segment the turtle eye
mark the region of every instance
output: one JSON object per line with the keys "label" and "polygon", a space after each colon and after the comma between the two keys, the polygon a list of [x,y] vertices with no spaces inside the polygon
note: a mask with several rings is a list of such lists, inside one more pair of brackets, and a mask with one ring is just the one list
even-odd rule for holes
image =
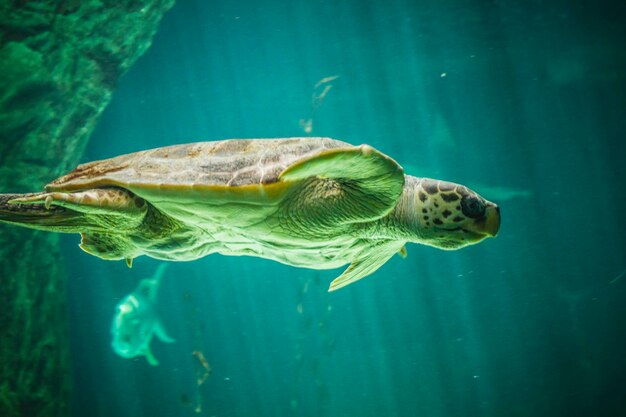
{"label": "turtle eye", "polygon": [[482,218],[485,213],[485,205],[478,198],[471,196],[467,196],[462,199],[461,204],[461,208],[464,215],[471,218],[475,219]]}

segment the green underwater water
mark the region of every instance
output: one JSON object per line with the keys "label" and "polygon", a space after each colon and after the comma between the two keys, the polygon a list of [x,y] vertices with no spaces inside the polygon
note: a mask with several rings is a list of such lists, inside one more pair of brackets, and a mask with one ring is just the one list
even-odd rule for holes
{"label": "green underwater water", "polygon": [[[61,245],[69,275],[68,292],[72,370],[72,411],[74,416],[288,416],[431,417],[626,416],[625,395],[626,266],[625,165],[626,71],[624,7],[607,1],[597,7],[583,2],[443,1],[219,1],[181,0],[165,17],[150,49],[123,77],[82,158],[87,161],[170,144],[217,139],[303,136],[309,119],[310,135],[331,137],[355,144],[367,143],[396,159],[408,173],[466,184],[501,206],[502,224],[498,237],[459,251],[444,251],[410,244],[406,260],[396,256],[372,276],[331,294],[325,290],[341,270],[319,271],[299,269],[260,259],[211,256],[194,262],[169,264],[160,289],[157,309],[174,344],[151,342],[160,366],[151,368],[144,358],[122,359],[112,352],[110,330],[115,305],[143,279],[153,275],[160,262],[139,257],[131,270],[122,262],[106,262],[81,252],[77,236],[62,236]],[[202,386],[197,382],[205,373],[193,351],[202,352],[212,371]]]}

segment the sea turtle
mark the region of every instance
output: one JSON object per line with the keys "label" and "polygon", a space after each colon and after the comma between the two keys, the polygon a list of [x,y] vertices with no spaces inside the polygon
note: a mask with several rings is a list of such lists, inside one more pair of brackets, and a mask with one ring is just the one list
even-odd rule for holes
{"label": "sea turtle", "polygon": [[216,252],[225,255],[246,255],[272,259],[289,265],[318,269],[329,269],[351,264],[330,286],[329,290],[338,289],[374,272],[396,253],[405,254],[404,243],[413,242],[445,249],[458,249],[497,234],[500,222],[499,207],[464,186],[442,181],[405,175],[401,166],[392,159],[368,145],[355,146],[329,138],[290,138],[286,139],[238,139],[167,146],[80,165],[73,171],[48,184],[42,194],[0,194],[0,221],[43,230],[81,233],[80,248],[102,259],[126,259],[130,267],[133,258],[144,255],[163,260],[190,261]]}

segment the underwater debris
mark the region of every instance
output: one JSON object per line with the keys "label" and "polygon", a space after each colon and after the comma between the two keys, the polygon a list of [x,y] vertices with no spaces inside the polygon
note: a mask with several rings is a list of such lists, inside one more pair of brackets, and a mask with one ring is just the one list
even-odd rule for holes
{"label": "underwater debris", "polygon": [[334,76],[330,76],[322,78],[317,84],[316,82],[315,88],[319,88],[320,86],[324,84],[329,83],[339,78],[339,75],[332,75]]}
{"label": "underwater debris", "polygon": [[212,372],[212,369],[209,364],[202,351],[194,350],[191,355],[197,359],[196,366],[196,404],[194,408],[194,413],[202,413],[202,395],[201,388],[209,377]]}
{"label": "underwater debris", "polygon": [[206,381],[211,374],[212,370],[209,364],[204,355],[201,351],[192,351],[192,355],[197,358],[198,361],[202,368],[198,368],[196,372],[197,376],[197,385],[202,386]]}
{"label": "underwater debris", "polygon": [[[299,124],[303,129],[306,134],[311,134],[313,130],[313,122],[315,115],[316,110],[321,106],[326,96],[329,92],[333,86],[331,82],[339,78],[339,75],[335,75],[331,76],[328,76],[321,79],[316,83],[313,89],[311,104],[311,113],[309,119],[300,119]],[[321,92],[318,90],[323,86]]]}

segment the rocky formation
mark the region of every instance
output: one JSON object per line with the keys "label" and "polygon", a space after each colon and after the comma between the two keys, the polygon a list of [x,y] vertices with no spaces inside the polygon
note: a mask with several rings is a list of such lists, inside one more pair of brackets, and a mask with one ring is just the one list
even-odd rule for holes
{"label": "rocky formation", "polygon": [[[175,0],[8,0],[0,3],[0,192],[24,192],[40,190],[46,182],[76,166],[101,112],[108,104],[119,78],[148,47],[163,15],[173,4]],[[65,277],[55,235],[2,225],[0,229],[0,340],[0,415],[4,417],[25,416],[68,416],[69,360],[65,303]]]}

